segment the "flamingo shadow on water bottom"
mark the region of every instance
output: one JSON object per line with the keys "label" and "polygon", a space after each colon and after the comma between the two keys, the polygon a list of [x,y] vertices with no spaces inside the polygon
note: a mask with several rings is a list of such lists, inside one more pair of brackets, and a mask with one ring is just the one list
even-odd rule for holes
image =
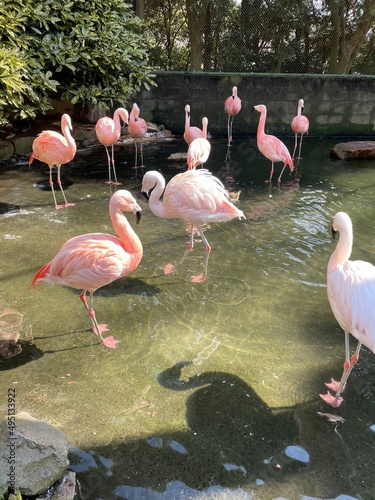
{"label": "flamingo shadow on water bottom", "polygon": [[[99,445],[95,450],[90,449],[90,456],[82,450],[70,456],[71,468],[78,472],[83,463],[82,453],[99,464],[100,456],[111,457],[111,477],[104,478],[105,471],[99,472],[100,466],[88,469],[84,475],[77,474],[84,494],[89,494],[91,490],[99,494],[101,488],[110,488],[111,480],[120,498],[139,498],[136,494],[152,495],[152,490],[166,493],[165,498],[183,498],[191,489],[204,490],[212,487],[217,492],[227,488],[234,488],[254,484],[258,477],[273,480],[280,475],[294,473],[307,464],[290,460],[284,453],[286,446],[296,443],[299,432],[291,410],[273,412],[239,376],[223,372],[203,372],[185,379],[181,378],[183,369],[192,362],[180,362],[159,374],[158,383],[167,390],[190,392],[186,402],[186,418],[189,430],[166,430],[138,439],[111,443],[110,449]],[[170,407],[152,407],[154,413],[171,411],[171,420],[176,410],[172,402]],[[171,497],[165,490],[176,486],[183,489]]]}

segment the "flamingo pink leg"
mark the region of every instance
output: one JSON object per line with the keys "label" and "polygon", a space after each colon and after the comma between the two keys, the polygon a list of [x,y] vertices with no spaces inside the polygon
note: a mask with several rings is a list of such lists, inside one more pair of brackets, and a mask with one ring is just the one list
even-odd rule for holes
{"label": "flamingo pink leg", "polygon": [[339,383],[331,378],[331,382],[325,385],[337,393],[334,397],[328,390],[326,395],[320,395],[321,398],[327,403],[334,407],[339,407],[343,400],[340,394],[344,391],[346,383],[351,373],[351,372],[358,360],[361,347],[361,342],[358,342],[357,347],[354,354],[350,357],[349,336],[349,332],[345,332],[345,340],[346,358],[343,367],[343,371],[342,376]]}
{"label": "flamingo pink leg", "polygon": [[57,182],[62,193],[65,203],[65,207],[73,206],[76,204],[72,203],[68,203],[63,189],[60,177],[60,166],[57,166]]}
{"label": "flamingo pink leg", "polygon": [[[104,182],[111,185],[121,185],[121,183],[117,181],[117,177],[116,173],[114,155],[114,144],[112,144],[111,149],[111,157],[109,154],[108,148],[106,145],[105,147],[107,155],[108,165],[109,180]],[[115,181],[111,181],[111,165],[114,173],[114,177]]]}
{"label": "flamingo pink leg", "polygon": [[79,297],[85,306],[92,322],[93,328],[93,333],[99,336],[102,341],[104,341],[104,340],[101,334],[103,332],[108,331],[107,327],[108,326],[104,324],[100,325],[97,322],[95,312],[92,306],[93,295],[90,291],[90,307],[87,303],[86,296],[86,290],[83,290],[80,295]]}
{"label": "flamingo pink leg", "polygon": [[57,210],[63,208],[63,205],[58,205],[56,199],[54,188],[54,185],[52,177],[52,168],[50,168],[50,173],[49,182],[52,192],[54,200],[55,205],[55,209]]}

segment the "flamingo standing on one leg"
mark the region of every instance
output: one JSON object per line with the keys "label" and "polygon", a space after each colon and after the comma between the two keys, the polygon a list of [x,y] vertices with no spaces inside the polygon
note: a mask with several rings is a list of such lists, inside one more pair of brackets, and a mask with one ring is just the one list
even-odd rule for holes
{"label": "flamingo standing on one leg", "polygon": [[199,165],[203,165],[207,160],[210,154],[211,149],[211,145],[207,139],[207,135],[208,121],[207,117],[202,118],[202,137],[194,139],[190,144],[188,149],[187,156],[188,169],[192,169]]}
{"label": "flamingo standing on one leg", "polygon": [[[353,239],[352,223],[350,218],[345,212],[338,212],[333,218],[332,233],[333,237],[339,232],[339,240],[336,248],[330,258],[327,269],[327,291],[331,308],[336,319],[345,333],[345,343],[346,357],[340,383],[333,380],[325,385],[336,393],[334,397],[328,390],[327,395],[320,395],[324,401],[334,407],[338,407],[342,401],[341,394],[345,387],[346,382],[354,366],[357,362],[362,343],[375,354],[375,308],[374,304],[375,290],[375,267],[370,263],[363,261],[350,261]],[[350,357],[350,332],[358,341],[357,347],[354,354]]]}
{"label": "flamingo standing on one leg", "polygon": [[190,126],[190,105],[187,104],[185,107],[185,128],[184,133],[183,135],[184,139],[188,145],[195,139],[203,137],[202,136],[202,130],[199,128],[194,126]]}
{"label": "flamingo standing on one leg", "polygon": [[137,156],[138,150],[137,143],[137,139],[140,139],[140,143],[141,165],[140,165],[143,169],[143,160],[142,139],[145,135],[147,131],[147,124],[145,120],[139,117],[140,111],[138,104],[134,103],[130,114],[128,126],[129,134],[134,138],[135,144],[135,164],[134,168],[138,168],[137,163]]}
{"label": "flamingo standing on one leg", "polygon": [[237,88],[235,85],[232,89],[232,95],[228,97],[225,101],[224,108],[225,111],[228,116],[228,122],[227,126],[228,132],[228,148],[230,147],[232,140],[232,129],[234,117],[236,115],[240,112],[241,108],[241,100],[237,94]]}
{"label": "flamingo standing on one leg", "polygon": [[298,159],[301,159],[301,150],[303,135],[308,134],[309,128],[309,121],[307,117],[302,114],[304,107],[304,100],[299,98],[298,104],[297,115],[293,119],[291,123],[291,127],[295,135],[295,143],[293,152],[292,157],[294,160],[295,153],[297,146],[298,138],[298,134],[301,134],[299,149]]}
{"label": "flamingo standing on one leg", "polygon": [[261,104],[253,107],[255,110],[261,113],[257,130],[257,146],[261,153],[272,162],[272,164],[269,182],[271,185],[272,178],[274,171],[274,162],[283,162],[284,166],[278,179],[279,184],[286,165],[289,165],[291,173],[294,169],[294,164],[286,145],[279,139],[272,135],[265,134],[265,125],[267,110],[266,106]]}
{"label": "flamingo standing on one leg", "polygon": [[[192,169],[174,176],[165,187],[164,177],[157,171],[147,171],[143,178],[142,191],[149,199],[149,205],[151,210],[156,216],[164,218],[179,218],[191,225],[191,237],[186,251],[180,261],[182,263],[194,246],[194,226],[198,228],[199,232],[206,247],[206,253],[204,265],[204,275],[193,278],[193,281],[204,281],[207,273],[208,262],[211,248],[202,229],[202,224],[214,222],[225,222],[235,218],[245,218],[243,212],[230,202],[228,195],[221,181],[205,169]],[[163,204],[159,201],[163,193]]]}
{"label": "flamingo standing on one leg", "polygon": [[63,196],[65,203],[65,207],[74,206],[74,203],[68,203],[63,189],[60,177],[60,166],[67,163],[73,159],[76,153],[76,143],[70,132],[72,128],[71,120],[69,114],[63,114],[61,121],[61,128],[63,135],[57,132],[48,130],[40,133],[33,142],[32,149],[33,151],[29,160],[29,167],[35,158],[42,162],[47,163],[50,169],[49,182],[52,192],[56,209],[61,209],[64,205],[57,205],[52,176],[52,169],[56,164],[57,170],[57,182]]}
{"label": "flamingo standing on one leg", "polygon": [[[122,108],[117,108],[114,113],[113,119],[109,117],[103,117],[98,120],[95,126],[96,135],[100,143],[103,144],[106,150],[108,162],[108,173],[109,177],[107,183],[117,185],[121,185],[121,183],[117,181],[114,156],[114,144],[119,140],[121,133],[121,127],[120,118],[123,120],[124,124],[128,124],[129,115],[126,109]],[[114,183],[111,179],[111,163],[114,174]],[[108,149],[111,145],[111,158]]]}
{"label": "flamingo standing on one leg", "polygon": [[[99,336],[103,344],[107,347],[115,348],[117,342],[112,337],[102,338],[102,332],[107,331],[106,325],[98,325],[93,307],[93,293],[98,289],[118,279],[127,275],[136,269],[141,260],[143,251],[141,242],[124,215],[122,211],[133,212],[136,216],[137,224],[141,217],[141,208],[129,191],[119,190],[112,195],[109,205],[109,211],[113,226],[119,237],[103,233],[90,233],[71,238],[64,244],[54,258],[37,272],[32,281],[31,286],[44,282],[54,283],[82,290],[80,298],[88,312],[90,317],[94,333]],[[90,292],[90,301],[88,306],[86,299],[86,292]]]}

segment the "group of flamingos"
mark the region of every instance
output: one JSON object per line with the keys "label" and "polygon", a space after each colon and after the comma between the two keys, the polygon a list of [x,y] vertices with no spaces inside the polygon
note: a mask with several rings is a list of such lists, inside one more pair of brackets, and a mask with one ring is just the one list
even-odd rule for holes
{"label": "group of flamingos", "polygon": [[[113,226],[118,237],[103,233],[90,233],[71,238],[61,248],[56,255],[35,274],[31,286],[44,282],[55,283],[81,290],[80,298],[89,314],[93,332],[98,335],[103,345],[115,349],[118,342],[111,335],[105,338],[101,335],[107,331],[107,324],[98,324],[93,306],[93,295],[96,290],[134,271],[141,261],[143,252],[142,244],[123,212],[134,212],[138,224],[141,218],[142,209],[128,190],[120,189],[110,197],[109,211]],[[186,104],[184,138],[188,146],[187,160],[188,170],[175,175],[166,186],[164,177],[157,171],[147,171],[143,177],[142,192],[148,197],[150,210],[157,216],[164,218],[179,218],[191,225],[190,240],[179,264],[183,262],[194,246],[194,234],[198,231],[205,245],[204,273],[191,279],[196,282],[205,282],[211,248],[202,229],[203,224],[228,221],[235,218],[245,218],[244,213],[231,202],[229,195],[221,181],[204,168],[196,169],[207,161],[211,147],[207,137],[208,120],[205,116],[202,121],[202,129],[190,126],[190,106]],[[333,219],[332,234],[340,233],[338,244],[329,261],[327,271],[327,288],[329,301],[335,317],[345,333],[345,360],[342,376],[339,382],[333,380],[325,385],[332,391],[320,397],[330,405],[337,408],[342,402],[342,394],[347,380],[358,358],[362,343],[375,354],[375,268],[372,264],[361,261],[350,261],[353,239],[353,230],[350,218],[345,212],[338,212]],[[57,204],[52,179],[52,168],[57,166],[57,179],[66,207],[75,205],[67,202],[60,180],[60,166],[72,160],[76,152],[76,144],[70,132],[72,128],[69,115],[64,114],[61,121],[62,135],[53,131],[42,132],[34,141],[30,164],[35,157],[50,166],[50,182],[56,210],[64,207]],[[299,99],[297,114],[290,125],[295,134],[295,143],[292,157],[283,142],[274,136],[265,133],[266,105],[253,106],[260,114],[257,132],[257,145],[262,154],[271,161],[270,183],[274,170],[274,162],[283,162],[284,166],[278,179],[278,183],[286,166],[294,169],[293,160],[300,135],[299,154],[300,158],[303,135],[308,133],[309,121],[302,113],[305,101]],[[113,119],[106,116],[98,120],[95,128],[98,140],[106,147],[108,166],[108,183],[118,185],[114,160],[114,144],[119,140],[121,131],[121,120],[128,125],[129,132],[135,141],[142,140],[147,131],[147,124],[139,115],[139,107],[135,103],[130,114],[123,108],[116,109]],[[226,99],[224,109],[228,117],[228,149],[231,145],[233,120],[241,109],[241,101],[237,94],[237,87],[233,87],[231,96]],[[359,341],[354,354],[350,356],[349,333]],[[164,272],[174,272],[174,266],[169,263]],[[141,141],[141,164],[143,167],[142,146]],[[135,165],[137,168],[137,142]],[[89,291],[89,304],[85,297]],[[110,178],[113,169],[114,181]],[[110,156],[109,147],[113,150]]]}

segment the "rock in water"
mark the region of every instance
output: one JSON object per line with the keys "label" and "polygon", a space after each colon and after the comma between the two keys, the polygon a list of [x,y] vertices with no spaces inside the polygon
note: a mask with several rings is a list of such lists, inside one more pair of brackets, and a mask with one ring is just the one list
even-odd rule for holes
{"label": "rock in water", "polygon": [[68,457],[68,442],[64,432],[44,422],[31,417],[28,413],[23,412],[16,415],[10,421],[8,416],[0,422],[0,487],[7,484],[11,486],[11,479],[15,481],[15,488],[20,490],[23,495],[32,496],[44,492],[58,480],[62,478],[69,464]]}
{"label": "rock in water", "polygon": [[375,158],[375,141],[354,141],[341,143],[336,144],[331,150],[331,155],[340,159],[346,160],[357,159],[371,159]]}

